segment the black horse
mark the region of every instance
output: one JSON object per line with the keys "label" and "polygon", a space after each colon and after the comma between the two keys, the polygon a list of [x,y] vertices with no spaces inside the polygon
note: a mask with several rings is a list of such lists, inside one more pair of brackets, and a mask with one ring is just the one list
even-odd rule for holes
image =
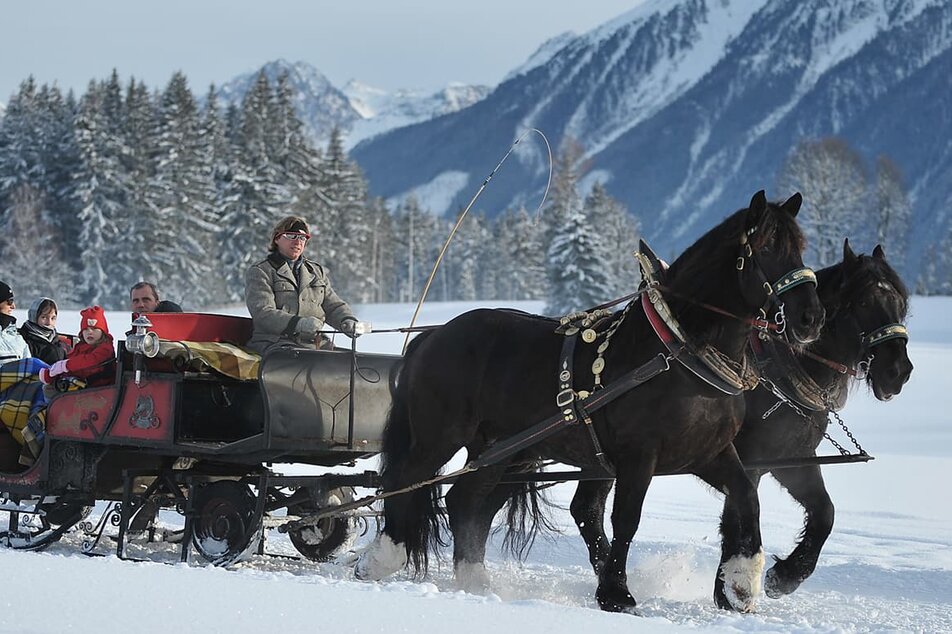
{"label": "black horse", "polygon": [[[463,446],[472,460],[498,441],[509,439],[565,407],[564,373],[571,372],[589,387],[598,371],[610,391],[613,380],[661,360],[670,370],[625,393],[591,414],[594,430],[617,477],[611,545],[599,543],[597,603],[605,610],[635,612],[636,603],[626,585],[626,562],[630,544],[638,527],[647,488],[655,472],[690,471],[720,490],[728,490],[739,523],[730,560],[724,562],[720,576],[727,579],[724,604],[741,611],[750,610],[760,587],[764,559],[759,530],[759,508],[756,493],[731,444],[744,417],[744,401],[698,378],[681,364],[655,334],[645,313],[633,303],[620,312],[589,341],[579,343],[572,363],[560,368],[560,355],[566,335],[556,333],[556,320],[505,310],[475,310],[415,339],[405,355],[384,437],[382,477],[385,491],[397,491],[429,479]],[[732,366],[741,365],[752,316],[776,312],[794,341],[804,344],[817,338],[824,314],[813,285],[805,284],[789,290],[780,304],[770,282],[802,267],[803,238],[795,220],[802,198],[797,194],[781,205],[768,203],[762,190],[750,202],[688,248],[667,270],[663,292],[681,329],[689,336],[692,351],[714,346]],[[454,569],[458,580],[468,589],[489,586],[484,564],[485,546],[494,516],[514,492],[509,486],[497,486],[512,458],[460,476],[445,498],[454,540]],[[436,486],[427,486],[385,499],[383,531],[360,558],[355,572],[359,579],[380,579],[404,567],[409,559],[417,570],[426,569],[428,549],[439,539]],[[599,467],[586,425],[571,425],[533,445],[518,458],[548,459],[582,467]],[[698,302],[716,306],[724,312],[712,312]]]}
{"label": "black horse", "polygon": [[[817,272],[818,292],[827,316],[820,338],[794,358],[782,343],[764,351],[764,341],[753,340],[766,364],[761,369],[790,404],[784,402],[764,385],[746,393],[746,417],[734,444],[742,462],[769,461],[812,456],[823,439],[828,425],[828,409],[841,409],[845,404],[851,376],[863,376],[878,400],[888,400],[901,391],[913,368],[907,356],[905,322],[909,294],[897,273],[888,265],[882,248],[878,245],[871,256],[855,255],[846,240],[842,262]],[[765,592],[775,598],[792,592],[814,571],[820,552],[833,526],[834,509],[817,465],[773,469],[768,471],[805,509],[806,521],[799,544],[787,559],[778,559],[766,575]],[[612,484],[609,480],[581,482],[570,506],[597,570],[600,545],[606,541],[603,523],[605,504]],[[737,529],[730,499],[726,499],[722,519],[725,552],[731,551],[727,536]],[[756,486],[766,470],[749,471]]]}
{"label": "black horse", "polygon": [[[877,245],[871,256],[854,254],[847,240],[844,244],[843,262],[817,272],[818,292],[828,315],[820,339],[807,348],[810,352],[859,372],[877,399],[885,401],[900,393],[914,368],[907,355],[907,335],[903,326],[908,306],[908,293],[902,281],[887,262],[882,247]],[[784,391],[785,396],[793,396],[801,413],[784,404],[767,415],[779,399],[763,386],[747,394],[747,416],[734,444],[743,462],[813,455],[824,437],[829,420],[827,408],[838,410],[845,405],[852,376],[820,360],[800,355],[799,364],[806,376],[795,385],[790,382],[799,369],[778,367],[768,375],[778,382],[783,374],[791,389]],[[786,559],[777,559],[766,575],[765,592],[774,598],[793,592],[814,570],[821,550],[834,524],[834,507],[826,490],[819,466],[794,467],[768,471],[805,510],[805,522],[799,543]],[[819,386],[821,403],[813,404],[811,386]],[[751,472],[755,485],[763,475],[764,471]]]}

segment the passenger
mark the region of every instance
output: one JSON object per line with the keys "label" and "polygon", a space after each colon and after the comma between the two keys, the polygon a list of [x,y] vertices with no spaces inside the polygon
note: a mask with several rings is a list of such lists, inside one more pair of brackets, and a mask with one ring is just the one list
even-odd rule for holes
{"label": "passenger", "polygon": [[81,310],[81,340],[68,354],[66,358],[53,364],[48,371],[44,370],[40,372],[40,380],[45,384],[51,384],[58,375],[65,375],[82,379],[87,387],[110,385],[114,380],[116,357],[112,336],[108,333],[108,327],[103,309],[97,305]]}
{"label": "passenger", "polygon": [[28,318],[19,331],[28,345],[33,357],[41,360],[50,365],[65,358],[69,348],[64,340],[56,331],[56,325],[58,313],[57,305],[53,299],[46,297],[41,297],[33,302],[28,312]]}
{"label": "passenger", "polygon": [[181,306],[174,302],[167,300],[160,300],[160,296],[155,284],[147,281],[140,281],[130,289],[130,311],[136,313],[165,312],[183,312]]}
{"label": "passenger", "polygon": [[15,307],[14,293],[10,286],[0,280],[0,365],[13,361],[33,357],[30,348],[16,327],[16,317],[12,315]]}
{"label": "passenger", "polygon": [[146,281],[140,281],[131,287],[130,292],[130,311],[136,313],[143,313],[154,312],[159,301],[159,294],[154,284]]}
{"label": "passenger", "polygon": [[262,355],[272,347],[281,346],[311,348],[329,347],[329,343],[319,332],[326,321],[349,337],[354,338],[357,320],[350,307],[332,289],[327,273],[322,266],[303,255],[310,233],[306,221],[301,217],[289,216],[277,223],[270,236],[268,257],[249,268],[246,274],[245,300],[253,322],[253,334],[247,346]]}

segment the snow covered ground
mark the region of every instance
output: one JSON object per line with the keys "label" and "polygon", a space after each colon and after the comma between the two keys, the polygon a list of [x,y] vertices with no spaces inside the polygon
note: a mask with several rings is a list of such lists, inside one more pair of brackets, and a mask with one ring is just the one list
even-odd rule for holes
{"label": "snow covered ground", "polygon": [[[952,499],[947,488],[952,474],[952,427],[949,410],[952,378],[945,363],[952,363],[952,298],[914,298],[909,326],[914,374],[901,395],[889,403],[879,403],[863,389],[856,392],[842,416],[874,459],[871,463],[824,467],[828,487],[837,507],[836,525],[815,574],[793,595],[778,601],[761,597],[756,615],[738,615],[716,610],[710,597],[719,550],[717,527],[721,498],[689,476],[659,477],[653,482],[629,563],[629,583],[645,617],[600,613],[592,599],[595,586],[583,545],[566,510],[555,515],[563,533],[538,542],[525,563],[516,563],[492,547],[489,554],[495,594],[479,597],[455,591],[448,559],[424,581],[398,577],[383,583],[359,583],[346,565],[312,563],[288,557],[256,557],[227,569],[177,562],[177,545],[131,546],[128,554],[152,561],[120,561],[111,554],[115,544],[100,542],[97,558],[79,554],[80,536],[71,534],[42,554],[0,550],[0,564],[9,585],[0,599],[0,632],[181,632],[185,631],[378,632],[404,631],[425,634],[477,632],[676,632],[783,632],[952,631]],[[763,532],[767,554],[788,554],[801,526],[801,512],[769,477],[761,486]],[[357,313],[380,329],[407,325],[413,306],[360,306]],[[472,305],[453,303],[427,306],[417,323],[441,323]],[[373,335],[360,339],[361,349],[399,352],[403,339],[400,335]],[[281,535],[268,534],[267,552],[294,556],[295,550]],[[564,484],[554,488],[552,499],[566,507],[574,488]],[[65,313],[59,318],[62,331],[75,331],[77,316]],[[109,314],[112,330],[122,332],[128,314]],[[174,513],[162,512],[161,521],[171,527],[182,523]],[[357,545],[367,542],[376,528],[372,524]],[[286,466],[284,472],[306,472],[304,467]],[[521,304],[521,309],[540,310],[538,304]]]}

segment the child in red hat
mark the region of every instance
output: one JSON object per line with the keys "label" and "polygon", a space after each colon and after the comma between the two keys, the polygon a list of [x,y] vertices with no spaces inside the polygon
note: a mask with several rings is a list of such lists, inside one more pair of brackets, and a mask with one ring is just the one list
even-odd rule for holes
{"label": "child in red hat", "polygon": [[55,363],[47,370],[40,370],[40,380],[45,384],[52,383],[57,375],[66,375],[83,379],[87,386],[98,386],[111,384],[114,379],[116,355],[112,336],[109,333],[104,311],[99,305],[81,310],[81,341],[74,346],[65,359]]}

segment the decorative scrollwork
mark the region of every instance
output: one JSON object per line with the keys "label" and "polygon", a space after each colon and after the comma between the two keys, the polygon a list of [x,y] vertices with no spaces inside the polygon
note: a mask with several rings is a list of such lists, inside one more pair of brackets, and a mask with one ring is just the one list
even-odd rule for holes
{"label": "decorative scrollwork", "polygon": [[106,507],[102,515],[94,526],[91,521],[84,521],[79,525],[85,536],[82,543],[81,549],[83,553],[87,554],[92,552],[96,547],[101,539],[107,524],[114,526],[120,525],[121,517],[121,503],[112,503]]}

